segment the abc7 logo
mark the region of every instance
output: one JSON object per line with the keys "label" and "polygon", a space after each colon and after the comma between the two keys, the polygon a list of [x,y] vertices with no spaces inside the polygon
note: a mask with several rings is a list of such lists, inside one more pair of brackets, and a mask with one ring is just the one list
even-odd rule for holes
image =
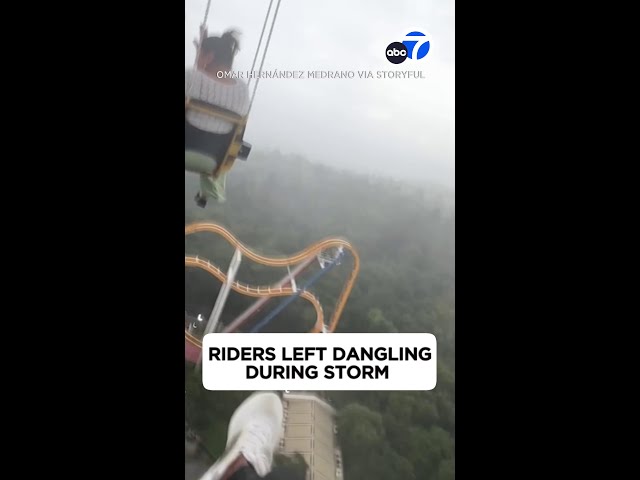
{"label": "abc7 logo", "polygon": [[[386,49],[386,56],[388,61],[395,64],[399,64],[403,62],[408,58],[413,59],[415,54],[415,59],[419,60],[425,57],[429,51],[430,45],[429,41],[423,42],[416,50],[416,45],[421,42],[418,40],[406,40],[402,42],[392,42]],[[426,37],[422,32],[412,32],[406,35],[408,37]]]}

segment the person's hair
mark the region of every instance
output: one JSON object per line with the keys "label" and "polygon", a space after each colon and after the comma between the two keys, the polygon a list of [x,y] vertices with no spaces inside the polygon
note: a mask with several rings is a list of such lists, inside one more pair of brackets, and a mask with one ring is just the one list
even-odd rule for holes
{"label": "person's hair", "polygon": [[237,39],[238,32],[232,30],[228,30],[221,36],[212,36],[205,39],[202,43],[201,48],[204,53],[214,53],[215,58],[214,62],[219,65],[227,67],[231,67],[233,63],[233,59],[235,55],[239,50],[239,43]]}

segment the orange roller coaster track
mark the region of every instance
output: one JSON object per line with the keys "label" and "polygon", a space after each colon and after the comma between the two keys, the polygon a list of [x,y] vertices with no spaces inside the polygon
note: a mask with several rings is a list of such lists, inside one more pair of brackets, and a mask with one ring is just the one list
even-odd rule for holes
{"label": "orange roller coaster track", "polygon": [[[296,293],[292,287],[258,286],[257,287],[234,281],[231,285],[231,289],[236,292],[251,297],[282,297],[292,295]],[[192,256],[185,256],[185,266],[200,268],[215,277],[222,282],[227,281],[227,276],[218,267],[213,265],[208,261]],[[316,311],[317,320],[312,332],[320,332],[324,323],[324,316],[321,304],[315,295],[307,291],[303,291],[300,296],[310,302],[314,307]]]}
{"label": "orange roller coaster track", "polygon": [[[289,267],[309,259],[309,257],[318,255],[323,251],[330,248],[342,248],[348,250],[353,258],[353,267],[338,299],[327,329],[330,333],[335,331],[360,269],[360,261],[358,253],[348,241],[340,238],[330,238],[322,240],[293,255],[277,257],[267,257],[252,250],[241,242],[223,226],[212,222],[198,222],[185,226],[185,236],[206,232],[217,234],[223,237],[228,243],[241,252],[243,256],[259,264],[274,267]],[[286,286],[252,286],[235,281],[230,286],[232,290],[244,295],[255,297],[280,297],[292,295],[296,293],[292,287]],[[202,269],[215,277],[222,282],[226,282],[227,276],[218,267],[199,257],[185,256],[185,265]],[[322,308],[319,301],[311,292],[303,291],[300,296],[311,303],[316,311],[317,320],[311,332],[319,332],[323,331],[324,319]],[[192,335],[185,331],[185,337],[188,342],[197,346],[201,346],[201,341]]]}

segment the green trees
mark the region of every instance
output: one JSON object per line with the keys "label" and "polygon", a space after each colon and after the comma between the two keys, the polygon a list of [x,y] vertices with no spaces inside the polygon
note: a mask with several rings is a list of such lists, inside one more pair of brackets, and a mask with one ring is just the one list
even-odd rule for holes
{"label": "green trees", "polygon": [[338,418],[339,437],[345,463],[345,478],[392,478],[415,479],[413,467],[408,459],[398,454],[390,445],[388,441],[381,413],[375,412],[364,406],[353,402],[342,409]]}
{"label": "green trees", "polygon": [[[338,419],[338,430],[341,434],[340,439],[343,452],[347,452],[351,455],[356,456],[379,453],[380,447],[385,439],[383,422],[380,413],[375,412],[364,406],[357,403],[352,403],[343,408]],[[349,463],[349,458],[345,456],[345,461]]]}
{"label": "green trees", "polygon": [[[383,415],[357,403],[350,403],[340,410],[338,423],[339,427],[339,437],[345,464],[346,478],[368,478],[372,479],[399,478],[431,479],[436,478],[451,478],[454,458],[452,437],[447,431],[437,426],[425,427],[416,420],[428,412],[427,422],[433,423],[435,416],[433,406],[425,399],[411,392],[389,392],[387,407]],[[426,411],[422,405],[429,405]]]}
{"label": "green trees", "polygon": [[[431,392],[327,392],[339,413],[338,424],[346,479],[385,480],[392,478],[446,480],[455,478],[455,218],[450,197],[439,197],[432,192],[408,188],[399,183],[342,172],[307,162],[300,158],[254,152],[248,163],[240,162],[228,178],[228,202],[224,205],[212,205],[205,210],[197,208],[193,201],[198,181],[191,176],[185,181],[185,222],[208,219],[224,224],[245,244],[267,254],[291,254],[327,236],[344,236],[355,246],[361,256],[361,271],[341,319],[338,332],[434,332],[438,341],[438,384]],[[198,392],[193,397],[201,416],[198,425],[205,430],[213,448],[218,448],[213,437],[226,435],[226,421],[243,396],[232,392]],[[219,282],[185,270],[185,296],[189,304],[207,316],[214,302]],[[270,325],[271,331],[306,331],[314,318],[312,308],[299,298]],[[186,251],[207,257],[225,269],[233,252],[223,241],[210,236],[187,239]],[[328,316],[350,266],[344,265],[335,269],[313,287]],[[245,263],[241,267],[238,278],[243,282],[274,281],[287,271],[270,272]],[[227,322],[252,302],[232,293],[222,321]]]}

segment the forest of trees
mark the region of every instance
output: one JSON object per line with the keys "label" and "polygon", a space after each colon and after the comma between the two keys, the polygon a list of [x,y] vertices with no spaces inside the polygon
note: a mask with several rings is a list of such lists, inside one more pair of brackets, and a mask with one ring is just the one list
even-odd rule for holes
{"label": "forest of trees", "polygon": [[[455,446],[455,222],[453,194],[338,170],[308,162],[300,157],[256,152],[245,162],[238,162],[227,183],[227,203],[199,209],[193,200],[197,187],[197,178],[187,173],[185,180],[185,223],[210,219],[227,226],[242,243],[267,255],[292,254],[325,237],[344,237],[354,245],[361,257],[361,271],[341,318],[338,332],[432,332],[438,340],[438,383],[434,390],[427,392],[325,392],[326,396],[338,411],[339,438],[343,453],[346,480],[430,479],[447,480],[454,478]],[[209,451],[216,455],[223,451],[228,418],[246,392],[205,392],[196,373],[185,366],[188,415],[193,426],[200,432]],[[203,272],[185,269],[185,309],[191,314],[209,315],[220,284]],[[186,240],[185,252],[208,258],[225,270],[234,251],[225,241],[212,235],[199,234]],[[273,331],[307,331],[315,318],[313,309],[299,298],[268,327]],[[313,289],[329,316],[349,269],[348,264],[336,268]],[[251,284],[272,283],[284,273],[247,263],[242,264],[237,278]],[[227,322],[253,301],[231,293],[222,321]]]}

